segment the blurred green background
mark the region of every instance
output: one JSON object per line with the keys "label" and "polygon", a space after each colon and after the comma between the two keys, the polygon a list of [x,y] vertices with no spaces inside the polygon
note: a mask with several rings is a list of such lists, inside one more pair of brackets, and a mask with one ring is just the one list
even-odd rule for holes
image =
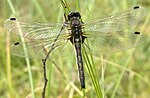
{"label": "blurred green background", "polygon": [[[101,57],[93,57],[100,84],[105,98],[150,98],[150,37],[149,33],[150,29],[150,0],[78,0],[66,0],[68,4],[71,11],[75,11],[77,7],[79,7],[83,20],[83,22],[89,19],[108,16],[121,11],[132,7],[138,5],[145,7],[148,13],[141,23],[136,26],[136,30],[142,32],[146,37],[145,43],[133,49],[114,54],[108,55]],[[11,17],[21,18],[22,19],[35,21],[42,22],[63,22],[63,14],[64,12],[60,0],[0,0],[0,63],[0,98],[31,98],[31,92],[32,90],[30,85],[32,84],[29,78],[27,65],[25,60],[26,59],[11,55],[9,51],[11,44],[19,40],[17,36],[9,33],[2,27],[5,20]],[[81,98],[83,94],[82,93],[79,82],[76,61],[74,55],[70,55],[65,57],[58,57],[55,63],[49,62],[47,68],[49,81],[46,94],[47,98]],[[33,84],[36,98],[41,98],[43,83],[44,83],[43,74],[42,63],[40,60],[32,59],[30,61],[31,65],[32,73]],[[96,98],[97,96],[87,70],[85,70],[86,80],[86,85],[85,96],[88,98]],[[69,54],[73,54],[75,52],[69,51],[65,52]]]}

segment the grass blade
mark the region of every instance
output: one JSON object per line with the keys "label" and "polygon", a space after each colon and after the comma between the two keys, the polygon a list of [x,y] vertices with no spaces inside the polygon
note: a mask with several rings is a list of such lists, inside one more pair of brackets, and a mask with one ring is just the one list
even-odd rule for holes
{"label": "grass blade", "polygon": [[[34,88],[32,75],[30,62],[29,58],[26,58],[27,68],[28,68],[28,72],[30,83],[32,95],[32,98],[35,98],[35,95]],[[9,4],[10,8],[12,11],[15,16],[16,14],[16,12],[11,1],[9,0],[7,0],[8,4]],[[28,55],[27,50],[25,44],[23,44],[24,51],[26,55]],[[22,37],[20,37],[22,42],[25,42],[24,38]],[[21,28],[19,33],[21,34],[19,35],[22,35]]]}
{"label": "grass blade", "polygon": [[85,49],[83,45],[83,56],[86,66],[86,68],[92,80],[92,82],[93,84],[98,98],[103,98],[103,94],[102,93],[100,84],[98,79],[98,75],[97,74],[95,65],[93,59],[92,55],[90,55],[90,59],[87,53],[86,54]]}

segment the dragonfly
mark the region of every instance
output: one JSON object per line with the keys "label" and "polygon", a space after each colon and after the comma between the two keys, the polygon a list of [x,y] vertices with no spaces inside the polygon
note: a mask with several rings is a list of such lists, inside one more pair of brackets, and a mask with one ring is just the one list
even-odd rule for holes
{"label": "dragonfly", "polygon": [[[144,7],[138,6],[134,6],[134,7],[104,18],[99,18],[87,21],[88,22],[83,22],[80,13],[75,11],[71,12],[67,15],[63,15],[65,16],[65,21],[61,23],[43,23],[27,21],[17,20],[19,19],[13,18],[7,19],[4,23],[4,27],[10,32],[26,39],[25,41],[19,42],[14,43],[11,47],[11,53],[17,56],[23,57],[26,58],[34,58],[38,57],[43,58],[48,56],[47,52],[46,54],[44,50],[52,47],[56,47],[60,49],[64,49],[64,53],[65,51],[65,47],[67,47],[68,43],[71,43],[75,50],[76,54],[77,65],[78,65],[79,76],[81,88],[85,88],[85,79],[83,63],[82,55],[82,51],[83,47],[85,47],[85,51],[90,54],[94,54],[97,55],[114,53],[132,48],[139,45],[143,43],[145,39],[144,35],[137,31],[132,31],[126,30],[124,29],[132,27],[137,24],[145,17],[147,12],[146,11]],[[25,46],[28,51],[28,55],[25,54],[23,45],[24,46]]]}

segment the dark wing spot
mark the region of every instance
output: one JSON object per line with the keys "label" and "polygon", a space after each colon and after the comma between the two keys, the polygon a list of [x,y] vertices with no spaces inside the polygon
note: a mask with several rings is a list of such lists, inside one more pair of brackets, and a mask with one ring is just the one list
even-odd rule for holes
{"label": "dark wing spot", "polygon": [[134,9],[138,9],[139,7],[140,6],[135,6]]}
{"label": "dark wing spot", "polygon": [[10,18],[10,20],[16,20],[16,18]]}
{"label": "dark wing spot", "polygon": [[140,34],[140,32],[134,32],[134,34]]}
{"label": "dark wing spot", "polygon": [[20,44],[21,43],[17,42],[15,43],[13,44],[16,45]]}

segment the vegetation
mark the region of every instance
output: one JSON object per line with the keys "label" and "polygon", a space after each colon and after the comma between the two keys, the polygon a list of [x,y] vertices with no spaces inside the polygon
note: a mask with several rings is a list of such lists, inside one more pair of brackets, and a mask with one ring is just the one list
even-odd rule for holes
{"label": "vegetation", "polygon": [[[62,56],[56,52],[54,56],[52,54],[53,60],[48,61],[47,65],[48,85],[46,93],[47,98],[80,98],[84,97],[91,98],[140,98],[150,98],[150,82],[150,57],[150,35],[148,34],[150,30],[150,12],[141,23],[136,26],[136,30],[142,32],[146,37],[145,42],[141,45],[133,49],[131,49],[114,54],[100,56],[100,57],[88,55],[85,52],[84,57],[85,61],[84,63],[85,69],[86,83],[86,87],[85,91],[80,89],[80,85],[78,75],[76,60],[73,47],[71,47],[67,50],[62,52],[67,54]],[[42,61],[38,59],[27,59],[11,55],[10,50],[11,45],[19,40],[19,37],[12,33],[7,32],[3,27],[3,24],[5,20],[11,17],[14,17],[26,20],[30,20],[40,22],[48,22],[52,23],[59,22],[63,22],[63,15],[64,11],[60,0],[0,0],[0,52],[1,50],[0,57],[0,98],[32,98],[41,98],[43,85],[44,83]],[[150,1],[148,0],[89,0],[66,0],[71,11],[77,10],[81,12],[83,22],[87,20],[99,17],[103,17],[108,16],[121,11],[132,7],[136,5],[144,6],[148,13],[150,10]],[[93,77],[90,72],[94,73]]]}

